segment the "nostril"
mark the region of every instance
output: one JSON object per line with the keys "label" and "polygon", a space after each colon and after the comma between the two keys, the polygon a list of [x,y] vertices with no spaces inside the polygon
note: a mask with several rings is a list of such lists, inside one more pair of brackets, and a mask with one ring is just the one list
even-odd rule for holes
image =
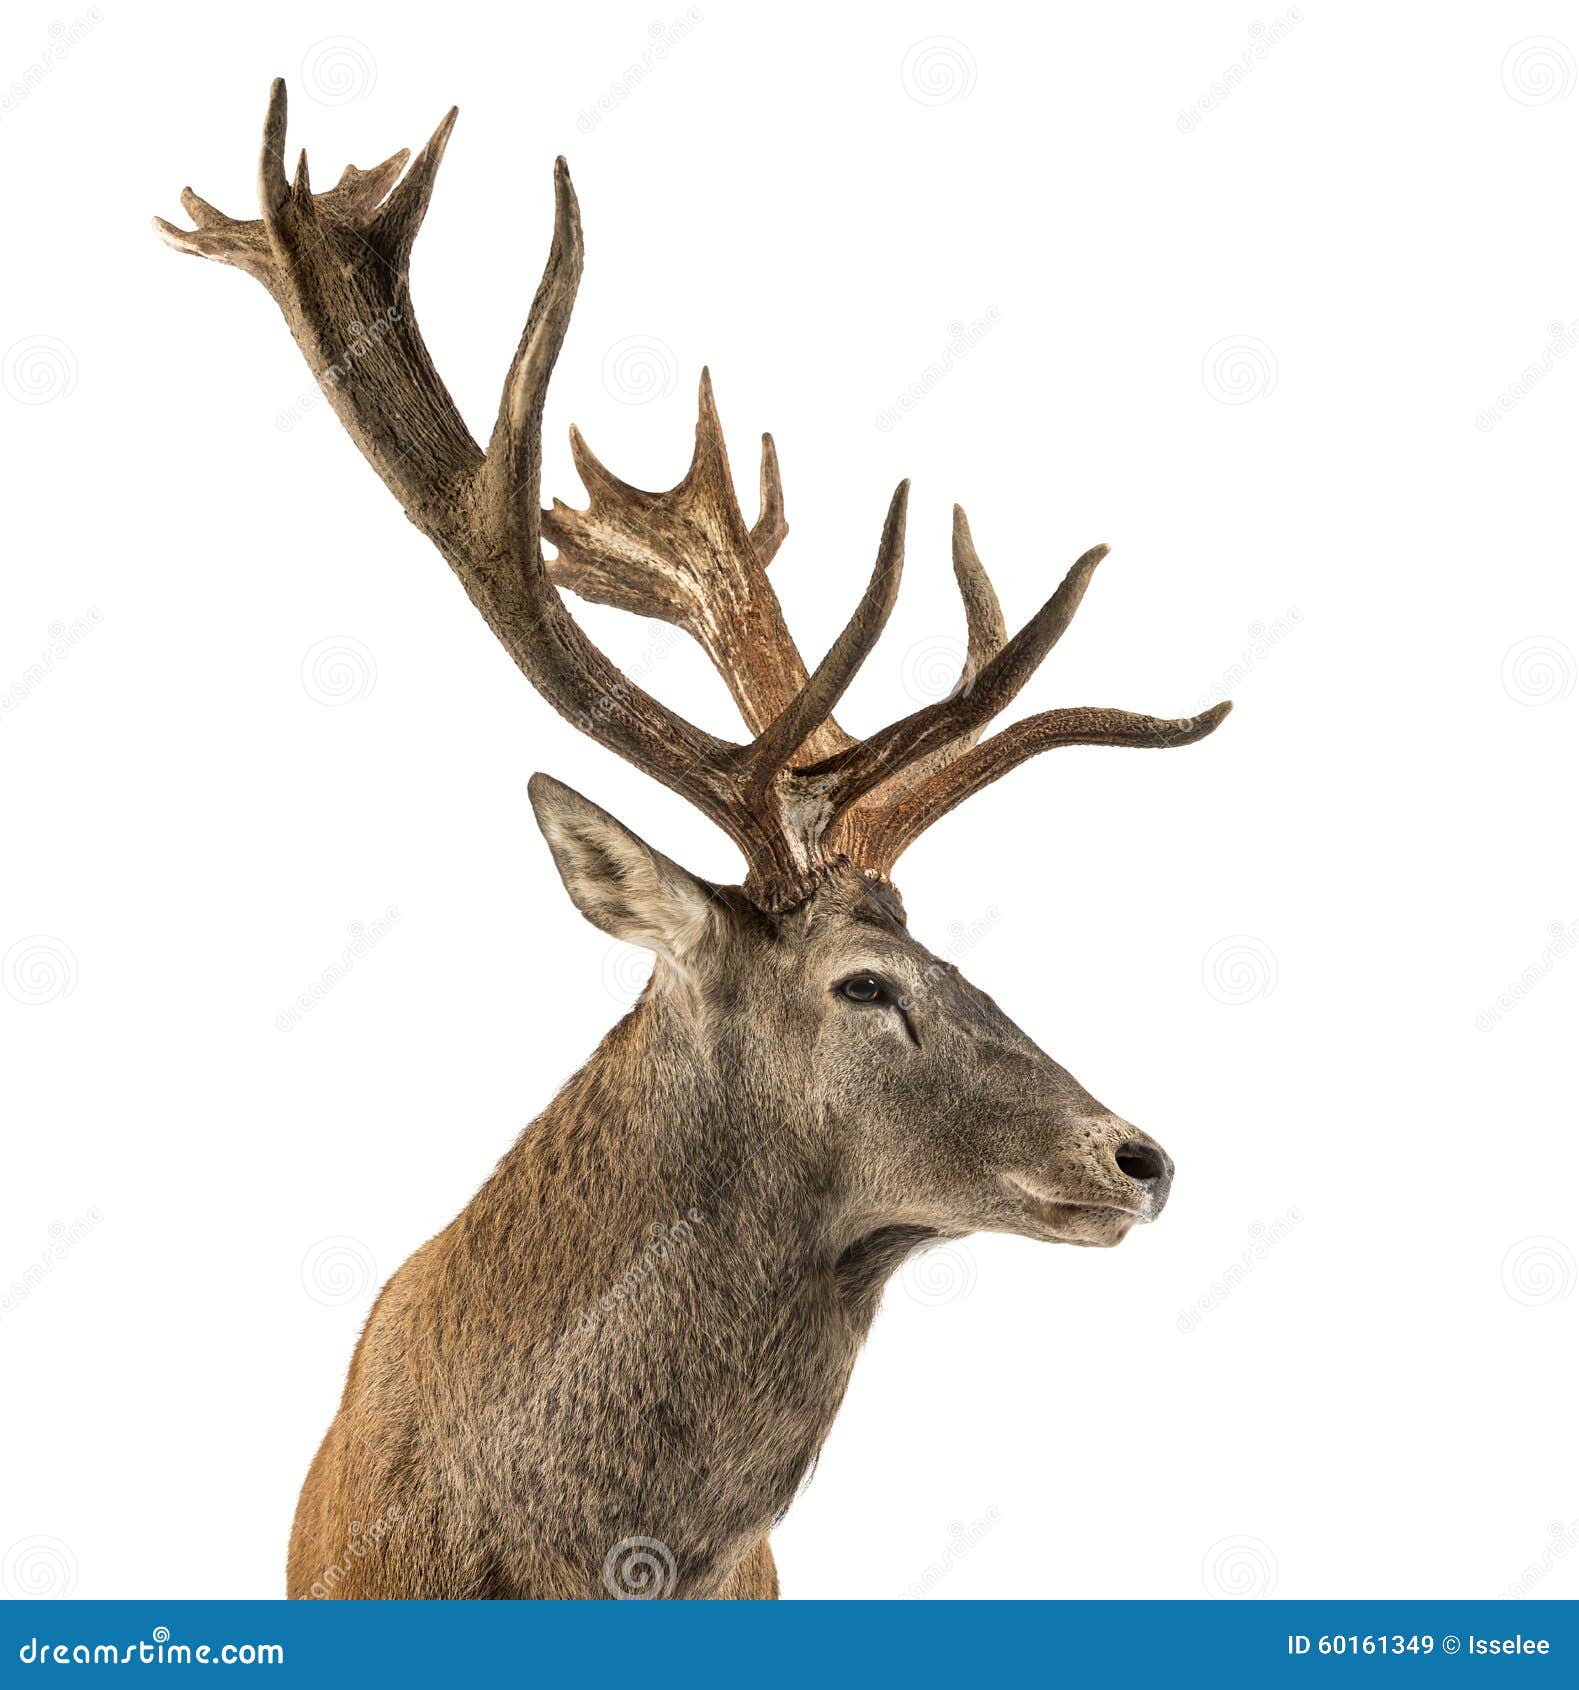
{"label": "nostril", "polygon": [[1156,1148],[1141,1141],[1129,1141],[1119,1146],[1115,1154],[1116,1163],[1121,1173],[1132,1179],[1142,1182],[1158,1180],[1165,1173],[1165,1162],[1161,1152]]}

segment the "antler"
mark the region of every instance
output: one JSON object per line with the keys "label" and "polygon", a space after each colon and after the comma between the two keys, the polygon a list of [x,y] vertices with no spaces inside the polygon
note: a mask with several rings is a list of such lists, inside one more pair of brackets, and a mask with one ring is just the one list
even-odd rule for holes
{"label": "antler", "polygon": [[[786,532],[776,451],[763,436],[760,518],[748,529],[736,498],[710,382],[703,373],[693,465],[671,492],[647,493],[613,478],[572,430],[574,460],[590,495],[587,510],[540,509],[541,425],[547,385],[566,332],[583,262],[578,207],[563,159],[556,164],[554,239],[485,451],[471,437],[429,356],[410,306],[409,258],[456,115],[452,109],[403,177],[405,151],[366,171],[348,167],[333,190],[311,192],[305,151],[290,182],[283,166],[287,95],[278,80],[272,88],[259,167],[260,220],[232,220],[186,189],[181,199],[197,228],[155,224],[169,245],[246,269],[269,290],[345,428],[418,526],[437,545],[506,649],[540,692],[589,735],[687,797],[736,839],[749,860],[746,890],[765,907],[783,907],[805,896],[829,863],[843,859],[885,878],[901,851],[933,820],[1031,755],[1059,744],[1180,745],[1205,736],[1230,706],[1178,721],[1090,708],[1044,712],[977,745],[985,725],[1011,701],[1066,628],[1106,547],[1087,552],[1038,614],[1010,640],[962,512],[955,510],[954,563],[969,630],[964,672],[953,694],[858,742],[838,728],[831,714],[885,625],[900,584],[908,484],[893,494],[870,581],[848,625],[809,674],[787,629],[766,569]],[[683,626],[707,650],[755,737],[744,745],[718,738],[669,709],[617,669],[587,638],[559,598],[562,585],[587,598]],[[544,533],[559,550],[552,566],[543,560]]]}

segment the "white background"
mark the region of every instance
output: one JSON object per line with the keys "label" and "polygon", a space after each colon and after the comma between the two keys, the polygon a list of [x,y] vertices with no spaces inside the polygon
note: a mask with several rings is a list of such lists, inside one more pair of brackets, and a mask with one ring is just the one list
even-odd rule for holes
{"label": "white background", "polygon": [[[842,717],[868,730],[945,687],[961,630],[947,559],[949,504],[963,501],[1012,621],[1030,613],[1087,545],[1115,545],[1073,630],[1021,703],[1116,703],[1173,716],[1231,694],[1238,710],[1210,742],[1163,756],[1076,750],[1029,765],[928,834],[901,867],[916,936],[948,951],[1097,1096],[1165,1142],[1181,1168],[1166,1220],[1110,1254],[984,1236],[922,1261],[894,1282],[814,1480],[773,1539],[788,1596],[1579,1595],[1573,1081],[1575,854],[1579,591],[1572,484],[1579,417],[1579,7],[1361,8],[894,6],[628,6],[6,7],[3,451],[9,490],[0,657],[3,1120],[4,1590],[103,1596],[277,1595],[293,1503],[377,1284],[450,1217],[639,988],[642,970],[573,914],[531,820],[524,786],[537,767],[567,779],[705,875],[736,878],[733,848],[682,802],[574,733],[537,698],[333,421],[266,295],[246,276],[169,253],[148,231],[185,185],[247,216],[268,78],[283,73],[318,184],[424,138],[452,100],[463,112],[415,258],[416,305],[437,362],[475,428],[485,431],[549,238],[551,157],[569,153],[587,222],[587,279],[549,404],[546,490],[582,502],[563,441],[573,418],[618,474],[663,487],[687,464],[697,370],[708,361],[752,515],[757,432],[779,439],[793,530],[773,573],[804,650],[820,654],[856,598],[894,481],[916,477],[906,593]],[[733,733],[726,694],[688,643],[595,609],[594,634],[679,709]],[[391,905],[399,918],[289,1032],[276,1019]]]}

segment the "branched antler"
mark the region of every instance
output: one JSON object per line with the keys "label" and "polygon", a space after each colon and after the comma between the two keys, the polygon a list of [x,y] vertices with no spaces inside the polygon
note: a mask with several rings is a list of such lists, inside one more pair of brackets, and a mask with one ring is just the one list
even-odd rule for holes
{"label": "branched antler", "polygon": [[[260,220],[232,220],[186,189],[181,199],[196,229],[155,224],[171,246],[241,267],[267,287],[344,426],[416,524],[438,547],[518,666],[557,709],[593,737],[691,800],[730,834],[748,857],[747,891],[765,907],[782,908],[805,896],[829,864],[842,859],[885,879],[901,851],[932,821],[1030,756],[1059,744],[1182,746],[1214,730],[1229,704],[1177,722],[1110,709],[1064,709],[1033,716],[978,744],[985,726],[1010,703],[1067,627],[1106,548],[1082,556],[1044,607],[1011,639],[962,512],[955,510],[954,564],[969,635],[964,670],[954,692],[861,741],[844,734],[831,715],[889,618],[902,571],[907,483],[893,494],[869,584],[846,627],[810,674],[792,640],[766,570],[787,530],[772,438],[762,437],[760,517],[748,528],[738,505],[710,382],[703,372],[693,465],[679,485],[666,493],[643,492],[612,477],[572,430],[572,453],[590,498],[586,509],[540,508],[541,423],[548,382],[566,332],[583,262],[578,207],[563,159],[556,164],[554,239],[485,451],[474,442],[430,359],[410,305],[409,258],[456,115],[453,109],[408,169],[405,151],[366,171],[349,166],[333,189],[313,194],[304,152],[290,181],[285,171],[286,88],[273,84],[259,165]],[[588,639],[564,606],[558,589],[682,626],[698,640],[728,686],[754,739],[737,745],[688,722],[621,673]],[[545,534],[559,552],[552,565],[542,557]]]}

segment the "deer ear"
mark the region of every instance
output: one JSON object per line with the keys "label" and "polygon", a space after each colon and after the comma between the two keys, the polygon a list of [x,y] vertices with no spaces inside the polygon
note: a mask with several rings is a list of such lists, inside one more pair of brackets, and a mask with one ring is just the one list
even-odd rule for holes
{"label": "deer ear", "polygon": [[536,817],[567,891],[579,911],[594,925],[622,941],[654,951],[678,969],[710,928],[719,909],[709,886],[638,837],[600,807],[553,778],[537,772],[527,787]]}

